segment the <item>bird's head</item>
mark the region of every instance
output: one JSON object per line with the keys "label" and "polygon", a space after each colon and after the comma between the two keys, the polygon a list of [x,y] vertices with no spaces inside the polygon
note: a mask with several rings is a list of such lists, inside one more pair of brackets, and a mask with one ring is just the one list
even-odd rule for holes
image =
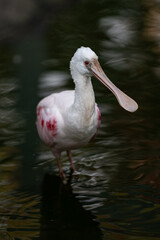
{"label": "bird's head", "polygon": [[92,76],[93,75],[91,69],[92,65],[94,61],[98,60],[98,56],[96,55],[94,51],[93,51],[88,47],[81,47],[79,48],[78,48],[71,60],[70,65],[71,71],[75,71],[81,75],[90,76]]}
{"label": "bird's head", "polygon": [[126,110],[130,112],[135,112],[138,108],[138,106],[136,102],[131,98],[124,93],[112,83],[109,79],[105,74],[100,65],[98,60],[98,56],[88,47],[80,47],[75,53],[71,60],[70,65],[71,73],[75,81],[77,76],[81,75],[89,77],[94,76],[99,80],[114,94],[118,101],[121,106]]}

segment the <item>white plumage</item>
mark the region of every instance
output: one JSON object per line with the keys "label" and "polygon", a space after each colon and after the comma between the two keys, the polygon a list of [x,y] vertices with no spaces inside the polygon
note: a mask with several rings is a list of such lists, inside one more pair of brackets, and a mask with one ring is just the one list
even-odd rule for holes
{"label": "white plumage", "polygon": [[51,95],[41,100],[37,107],[37,127],[39,135],[43,142],[50,147],[57,160],[61,177],[64,178],[65,176],[63,172],[60,160],[61,152],[66,150],[73,169],[75,172],[75,168],[72,160],[71,151],[73,149],[78,148],[86,144],[93,139],[97,132],[97,130],[100,124],[101,118],[100,112],[95,102],[95,98],[90,76],[94,76],[97,78],[113,92],[122,107],[131,112],[135,111],[139,107],[134,100],[129,97],[116,87],[105,75],[99,64],[97,55],[89,48],[81,47],[75,53],[71,60],[70,65],[71,74],[75,84],[75,90],[65,91]]}

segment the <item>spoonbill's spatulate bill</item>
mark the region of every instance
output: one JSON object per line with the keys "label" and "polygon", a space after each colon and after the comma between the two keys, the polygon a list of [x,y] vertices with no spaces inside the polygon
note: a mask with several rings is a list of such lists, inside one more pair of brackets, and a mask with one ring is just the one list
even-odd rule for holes
{"label": "spoonbill's spatulate bill", "polygon": [[71,60],[70,65],[71,74],[75,85],[75,90],[64,91],[59,93],[52,94],[40,101],[37,107],[37,127],[39,135],[42,141],[51,148],[52,153],[56,157],[61,178],[66,178],[62,168],[60,160],[61,154],[64,150],[67,152],[73,171],[75,171],[75,167],[72,159],[71,150],[78,148],[86,144],[92,140],[96,134],[101,121],[101,115],[96,103],[93,89],[91,81],[91,77],[94,76],[102,82],[106,87],[110,89],[117,99],[122,108],[130,112],[136,111],[138,107],[137,103],[114,85],[108,78],[103,71],[98,61],[97,55],[88,47],[80,47],[75,53]]}

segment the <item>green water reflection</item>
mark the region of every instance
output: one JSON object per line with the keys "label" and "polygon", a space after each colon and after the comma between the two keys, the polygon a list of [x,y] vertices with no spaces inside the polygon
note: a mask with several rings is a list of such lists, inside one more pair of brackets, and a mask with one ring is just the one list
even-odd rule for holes
{"label": "green water reflection", "polygon": [[[12,5],[10,1],[4,7],[0,2],[3,22],[0,26],[0,157],[0,240],[14,239],[19,240],[50,239],[110,239],[114,240],[125,239],[137,240],[142,239],[157,240],[160,235],[159,225],[160,219],[160,153],[160,132],[159,127],[160,113],[159,109],[160,101],[160,76],[159,13],[160,5],[158,1],[123,1],[89,1],[75,1],[49,1],[36,5],[34,1],[30,1],[26,4]],[[132,114],[121,109],[113,95],[94,79],[93,83],[97,102],[102,114],[102,124],[95,142],[73,152],[74,160],[79,173],[79,177],[71,176],[66,154],[63,155],[63,167],[68,177],[68,184],[64,186],[58,177],[58,169],[50,151],[39,140],[35,126],[35,109],[39,99],[53,92],[69,89],[74,87],[69,74],[69,61],[76,49],[81,45],[90,46],[97,54],[105,72],[115,84],[138,102],[139,108],[137,112]]]}

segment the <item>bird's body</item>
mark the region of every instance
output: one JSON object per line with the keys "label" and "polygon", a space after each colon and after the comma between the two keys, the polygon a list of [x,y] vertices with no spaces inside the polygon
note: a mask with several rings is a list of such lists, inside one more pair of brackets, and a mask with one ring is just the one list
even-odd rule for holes
{"label": "bird's body", "polygon": [[52,151],[58,162],[61,177],[64,178],[64,174],[61,165],[60,160],[61,152],[67,151],[73,170],[75,170],[70,150],[78,148],[86,144],[92,140],[96,134],[101,120],[100,112],[95,102],[95,98],[91,80],[92,75],[96,76],[99,80],[111,90],[117,98],[122,107],[129,111],[135,111],[137,108],[137,104],[130,98],[113,85],[103,72],[99,64],[97,55],[89,48],[80,47],[75,53],[70,63],[71,74],[75,84],[75,90],[65,91],[53,94],[41,100],[37,107],[37,127],[39,135],[42,141],[51,148]]}
{"label": "bird's body", "polygon": [[37,126],[39,135],[42,140],[46,145],[50,146],[52,151],[55,156],[59,158],[62,151],[72,150],[82,146],[88,143],[93,137],[95,135],[100,124],[100,113],[98,108],[95,102],[92,107],[90,106],[82,109],[82,111],[74,106],[75,91],[65,91],[58,93],[52,94],[40,101],[37,107]]}

